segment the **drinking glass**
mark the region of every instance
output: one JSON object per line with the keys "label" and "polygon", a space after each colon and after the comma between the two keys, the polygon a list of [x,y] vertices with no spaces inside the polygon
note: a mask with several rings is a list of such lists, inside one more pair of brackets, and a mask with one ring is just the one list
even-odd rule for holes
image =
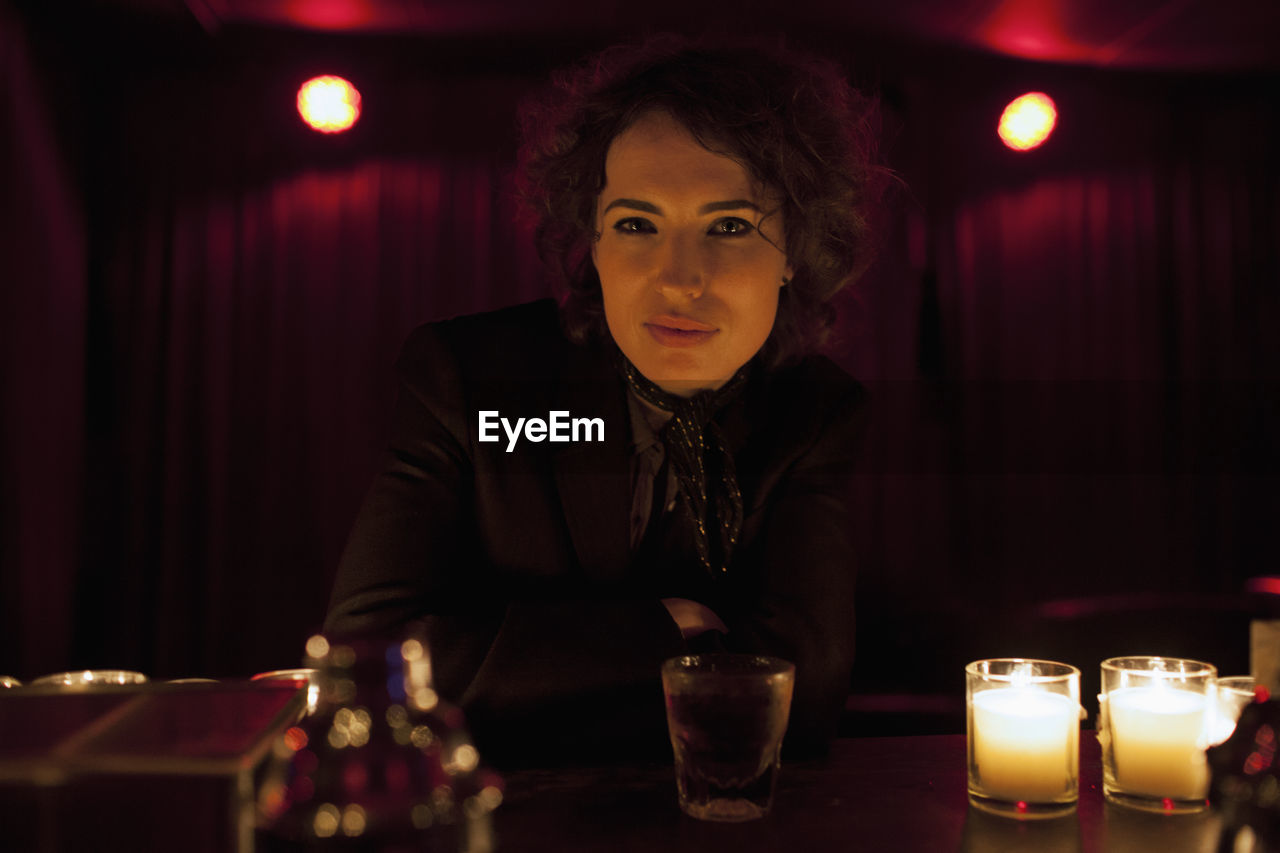
{"label": "drinking glass", "polygon": [[261,851],[458,851],[488,853],[494,848],[491,813],[502,802],[502,779],[481,764],[461,711],[435,692],[429,647],[420,636],[399,640],[371,637],[332,640],[317,634],[306,641],[306,661],[317,673],[298,682],[320,686],[317,710],[277,738],[258,787],[258,825],[254,848]]}
{"label": "drinking glass", "polygon": [[1230,676],[1218,678],[1216,682],[1216,694],[1215,717],[1212,727],[1211,744],[1218,744],[1227,740],[1233,732],[1244,708],[1256,699],[1256,682],[1252,676]]}
{"label": "drinking glass", "polygon": [[795,664],[773,657],[744,654],[710,654],[677,657],[667,660],[661,669],[666,702],[668,725],[674,755],[679,805],[686,814],[703,820],[735,822],[763,817],[771,808],[780,762],[780,749],[787,725],[794,684]]}

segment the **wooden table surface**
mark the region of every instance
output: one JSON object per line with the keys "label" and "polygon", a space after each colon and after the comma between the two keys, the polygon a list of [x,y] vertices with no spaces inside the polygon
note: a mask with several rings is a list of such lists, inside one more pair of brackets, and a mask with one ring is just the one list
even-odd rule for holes
{"label": "wooden table surface", "polygon": [[761,820],[737,824],[708,823],[685,817],[678,808],[672,767],[657,765],[507,771],[506,800],[494,815],[499,853],[586,853],[592,851],[663,853],[725,853],[847,851],[1003,853],[1007,851],[1141,853],[1210,853],[1215,850],[1221,821],[1212,811],[1191,815],[1149,814],[1105,803],[1101,788],[1100,750],[1092,732],[1082,732],[1080,801],[1076,813],[1052,820],[1018,821],[986,814],[968,806],[963,736],[838,739],[828,760],[783,765],[773,811]]}
{"label": "wooden table surface", "polygon": [[[504,771],[505,798],[492,817],[497,853],[806,853],[815,851],[1095,853],[1215,853],[1220,824],[1217,814],[1175,815],[1148,814],[1105,803],[1101,789],[1100,750],[1092,731],[1081,736],[1080,801],[1074,814],[1051,820],[1019,821],[985,814],[967,804],[964,736],[933,736],[838,739],[826,760],[783,763],[773,812],[763,819],[735,825],[688,819],[678,808],[671,761]],[[251,850],[242,817],[253,799],[247,784],[268,739],[296,714],[303,697],[296,690],[270,691],[234,685],[201,689],[154,689],[59,698],[34,695],[0,704],[0,849],[51,851],[87,850],[76,833],[126,813],[132,832],[110,837],[131,838],[133,851],[163,850],[175,835],[189,836],[185,850]]]}
{"label": "wooden table surface", "polygon": [[296,685],[266,682],[215,684],[149,684],[75,691],[36,687],[5,691],[0,697],[0,851],[20,853],[95,853],[171,851],[186,853],[252,853],[254,771],[265,758],[275,736],[302,714],[307,696]]}

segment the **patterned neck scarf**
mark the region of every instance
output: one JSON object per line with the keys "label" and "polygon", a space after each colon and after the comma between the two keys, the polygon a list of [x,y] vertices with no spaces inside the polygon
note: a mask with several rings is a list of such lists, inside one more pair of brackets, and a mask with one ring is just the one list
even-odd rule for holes
{"label": "patterned neck scarf", "polygon": [[642,400],[673,415],[659,433],[676,479],[683,504],[694,523],[696,551],[705,568],[715,577],[725,573],[742,525],[743,505],[732,456],[728,451],[722,432],[712,418],[722,407],[739,394],[745,384],[747,368],[743,367],[721,388],[686,398],[666,392],[639,372],[625,356],[619,353],[619,369],[632,391]]}

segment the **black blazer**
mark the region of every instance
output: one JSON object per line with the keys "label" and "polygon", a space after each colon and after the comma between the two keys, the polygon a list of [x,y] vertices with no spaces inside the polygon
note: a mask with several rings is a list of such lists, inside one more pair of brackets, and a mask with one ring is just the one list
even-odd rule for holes
{"label": "black blazer", "polygon": [[[815,357],[779,372],[753,369],[743,393],[716,416],[734,458],[744,502],[743,528],[726,576],[712,580],[689,553],[687,567],[651,566],[631,557],[629,545],[631,434],[625,387],[606,348],[573,345],[561,334],[555,302],[545,301],[424,326],[411,333],[397,366],[401,382],[385,468],[375,481],[355,524],[337,574],[325,630],[337,633],[424,629],[431,643],[438,689],[465,710],[481,750],[504,756],[590,753],[599,756],[666,743],[659,666],[662,660],[689,650],[659,598],[680,595],[705,602],[728,624],[725,649],[773,654],[796,662],[797,676],[787,747],[820,747],[830,737],[847,693],[854,649],[854,569],[847,506],[855,439],[865,406],[862,388],[826,358]],[[511,422],[561,411],[573,418],[603,419],[603,442],[530,442],[479,442],[479,414],[494,411]]]}

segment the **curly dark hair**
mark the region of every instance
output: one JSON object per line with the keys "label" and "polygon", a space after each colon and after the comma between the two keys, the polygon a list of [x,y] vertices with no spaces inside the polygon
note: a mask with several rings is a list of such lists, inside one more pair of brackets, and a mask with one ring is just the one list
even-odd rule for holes
{"label": "curly dark hair", "polygon": [[516,186],[536,221],[535,238],[539,254],[568,288],[561,311],[567,333],[578,342],[606,333],[601,284],[590,257],[597,199],[604,187],[606,154],[614,139],[643,115],[655,110],[668,112],[705,147],[740,162],[755,181],[781,198],[786,254],[794,276],[780,294],[777,318],[762,355],[774,366],[819,348],[836,318],[831,299],[866,270],[873,253],[868,214],[885,173],[874,162],[878,115],[875,102],[855,91],[835,64],[776,45],[739,41],[697,42],[674,36],[659,36],[639,44],[610,48],[583,64],[553,76],[551,89],[525,102],[521,110],[522,141]]}

